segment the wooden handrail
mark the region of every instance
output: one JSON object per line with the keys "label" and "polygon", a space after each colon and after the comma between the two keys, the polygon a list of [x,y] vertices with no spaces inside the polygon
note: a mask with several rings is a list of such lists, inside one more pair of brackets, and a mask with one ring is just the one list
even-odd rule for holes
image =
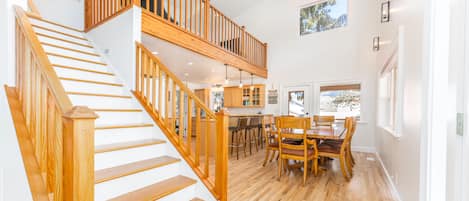
{"label": "wooden handrail", "polygon": [[228,148],[228,117],[226,113],[221,113],[215,114],[175,75],[155,56],[146,48],[140,43],[136,42],[136,83],[134,93],[137,98],[168,138],[214,196],[220,200],[227,200],[227,173],[228,157],[227,152]]}
{"label": "wooden handrail", "polygon": [[[29,21],[28,17],[23,9],[15,5],[16,23],[16,91],[18,95],[18,100],[21,105],[27,131],[34,147],[35,161],[28,161],[25,165],[37,162],[43,182],[47,187],[47,192],[54,201],[69,200],[74,201],[94,199],[94,123],[97,116],[94,112],[85,107],[74,107],[60,82]],[[34,176],[28,174],[29,178]]]}
{"label": "wooden handrail", "polygon": [[28,6],[30,10],[30,12],[38,16],[40,16],[40,13],[35,4],[33,0],[28,0]]}

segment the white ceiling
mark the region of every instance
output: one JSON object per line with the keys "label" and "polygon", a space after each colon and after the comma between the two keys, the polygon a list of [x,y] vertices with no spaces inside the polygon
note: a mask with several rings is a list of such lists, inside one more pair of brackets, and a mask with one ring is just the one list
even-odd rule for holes
{"label": "white ceiling", "polygon": [[253,6],[263,1],[264,0],[212,0],[209,2],[213,5],[228,17],[233,18],[240,16],[244,11]]}
{"label": "white ceiling", "polygon": [[[218,84],[224,84],[225,76],[225,67],[223,63],[198,54],[186,49],[148,35],[143,33],[142,42],[147,48],[153,52],[158,52],[157,56],[161,61],[164,64],[181,79],[190,83],[211,85]],[[230,81],[229,85],[238,85],[240,76],[239,70],[233,67],[228,67],[228,77]],[[243,84],[250,84],[250,73],[242,72]],[[254,77],[254,83],[263,83],[265,79]],[[192,62],[192,66],[188,64]]]}

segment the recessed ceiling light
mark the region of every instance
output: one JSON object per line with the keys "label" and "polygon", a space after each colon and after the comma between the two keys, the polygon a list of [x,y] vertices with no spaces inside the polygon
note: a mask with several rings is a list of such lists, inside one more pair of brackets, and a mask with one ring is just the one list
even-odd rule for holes
{"label": "recessed ceiling light", "polygon": [[192,66],[194,64],[192,62],[188,62],[187,65]]}
{"label": "recessed ceiling light", "polygon": [[153,51],[152,54],[157,55],[160,53],[156,51]]}

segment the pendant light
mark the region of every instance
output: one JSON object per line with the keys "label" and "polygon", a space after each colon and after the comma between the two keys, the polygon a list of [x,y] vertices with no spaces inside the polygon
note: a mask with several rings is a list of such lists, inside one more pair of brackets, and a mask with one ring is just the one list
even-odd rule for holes
{"label": "pendant light", "polygon": [[242,77],[242,71],[243,70],[239,69],[240,75],[240,81],[239,88],[243,88]]}
{"label": "pendant light", "polygon": [[225,81],[224,82],[226,85],[229,84],[228,74],[227,69],[228,71],[228,64],[224,64],[225,66]]}
{"label": "pendant light", "polygon": [[251,83],[250,90],[253,91],[254,91],[253,78],[253,73],[251,73]]}

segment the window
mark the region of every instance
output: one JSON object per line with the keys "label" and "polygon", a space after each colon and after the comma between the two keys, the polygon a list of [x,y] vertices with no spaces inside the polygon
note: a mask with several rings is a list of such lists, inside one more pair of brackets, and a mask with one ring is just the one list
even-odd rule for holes
{"label": "window", "polygon": [[348,0],[322,0],[306,7],[300,9],[300,35],[311,34],[309,33],[319,32],[342,27],[346,26],[348,21],[347,16]]}
{"label": "window", "polygon": [[304,103],[305,92],[303,91],[289,91],[288,94],[289,98],[288,113],[289,115],[300,116],[304,116],[305,114],[305,101]]}
{"label": "window", "polygon": [[396,118],[396,107],[397,109],[396,96],[397,72],[396,68],[392,68],[389,72],[382,74],[379,84],[380,89],[379,96],[380,94],[381,114],[381,126],[389,129],[394,130]]}
{"label": "window", "polygon": [[323,86],[320,87],[320,115],[332,115],[336,117],[336,119],[345,119],[345,117],[354,116],[358,118],[360,117],[360,94],[361,84],[352,84],[350,85],[345,85]]}

